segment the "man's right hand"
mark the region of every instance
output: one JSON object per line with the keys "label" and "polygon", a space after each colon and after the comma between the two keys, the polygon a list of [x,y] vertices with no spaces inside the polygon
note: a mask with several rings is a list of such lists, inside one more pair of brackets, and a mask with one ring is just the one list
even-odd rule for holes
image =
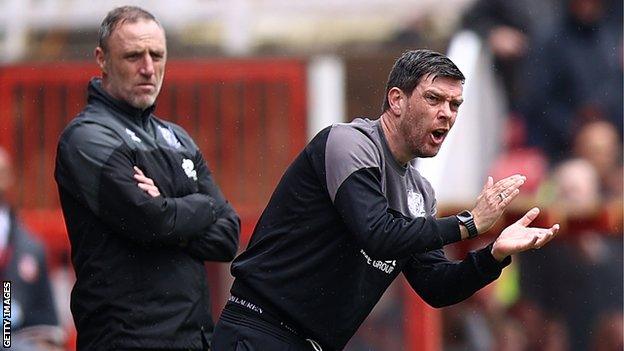
{"label": "man's right hand", "polygon": [[527,177],[517,174],[498,181],[495,184],[492,177],[489,177],[480,194],[477,199],[475,207],[471,210],[477,230],[481,234],[489,230],[500,217],[506,208],[519,193],[519,189],[524,183]]}

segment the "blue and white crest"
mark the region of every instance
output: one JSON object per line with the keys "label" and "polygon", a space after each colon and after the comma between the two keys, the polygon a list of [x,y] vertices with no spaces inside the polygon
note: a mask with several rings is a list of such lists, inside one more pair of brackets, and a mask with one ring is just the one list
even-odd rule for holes
{"label": "blue and white crest", "polygon": [[160,126],[158,126],[158,128],[161,134],[165,140],[168,144],[170,146],[177,149],[181,147],[181,145],[179,141],[176,137],[174,133],[168,128]]}

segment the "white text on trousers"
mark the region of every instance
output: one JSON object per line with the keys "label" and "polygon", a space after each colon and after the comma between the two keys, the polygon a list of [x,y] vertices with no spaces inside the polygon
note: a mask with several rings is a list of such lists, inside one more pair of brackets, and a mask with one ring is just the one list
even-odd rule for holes
{"label": "white text on trousers", "polygon": [[232,302],[252,310],[255,312],[262,314],[263,310],[259,307],[252,303],[234,296],[230,296],[228,300]]}

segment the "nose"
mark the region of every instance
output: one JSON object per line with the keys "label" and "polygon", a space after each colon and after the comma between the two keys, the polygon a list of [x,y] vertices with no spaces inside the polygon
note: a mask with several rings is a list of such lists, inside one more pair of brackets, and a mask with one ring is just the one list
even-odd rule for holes
{"label": "nose", "polygon": [[151,55],[148,54],[150,53],[146,53],[143,57],[139,71],[140,74],[146,77],[151,77],[154,73],[154,64]]}
{"label": "nose", "polygon": [[452,118],[453,114],[453,112],[450,105],[450,102],[446,101],[447,102],[442,103],[440,108],[438,116],[441,118],[449,120]]}

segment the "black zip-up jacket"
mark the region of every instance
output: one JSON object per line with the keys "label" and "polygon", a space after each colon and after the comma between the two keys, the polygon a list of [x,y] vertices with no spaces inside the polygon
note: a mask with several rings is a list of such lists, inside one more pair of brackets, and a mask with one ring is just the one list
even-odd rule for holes
{"label": "black zip-up jacket", "polygon": [[[78,350],[154,348],[200,349],[211,336],[213,327],[204,261],[231,261],[236,253],[240,226],[238,216],[225,199],[214,181],[198,148],[188,134],[179,126],[156,118],[152,113],[154,107],[141,111],[111,97],[101,88],[101,81],[96,78],[89,83],[88,105],[65,129],[59,141],[55,174],[72,250],[72,261],[76,275],[76,282],[72,292],[71,308],[78,334]],[[154,198],[138,187],[132,166],[138,166],[158,187],[162,196]]]}
{"label": "black zip-up jacket", "polygon": [[243,301],[246,308],[251,304],[272,315],[302,335],[319,343],[325,351],[342,349],[379,300],[386,289],[401,272],[413,288],[427,303],[436,308],[458,303],[497,278],[512,258],[497,262],[491,254],[491,246],[472,252],[463,261],[451,261],[444,256],[443,246],[461,240],[458,220],[455,216],[436,218],[436,203],[433,187],[416,170],[414,160],[404,166],[399,164],[392,155],[385,139],[379,121],[357,119],[350,123],[333,125],[319,132],[287,169],[256,226],[247,249],[232,263],[232,273],[235,278],[231,291],[235,301]]}

